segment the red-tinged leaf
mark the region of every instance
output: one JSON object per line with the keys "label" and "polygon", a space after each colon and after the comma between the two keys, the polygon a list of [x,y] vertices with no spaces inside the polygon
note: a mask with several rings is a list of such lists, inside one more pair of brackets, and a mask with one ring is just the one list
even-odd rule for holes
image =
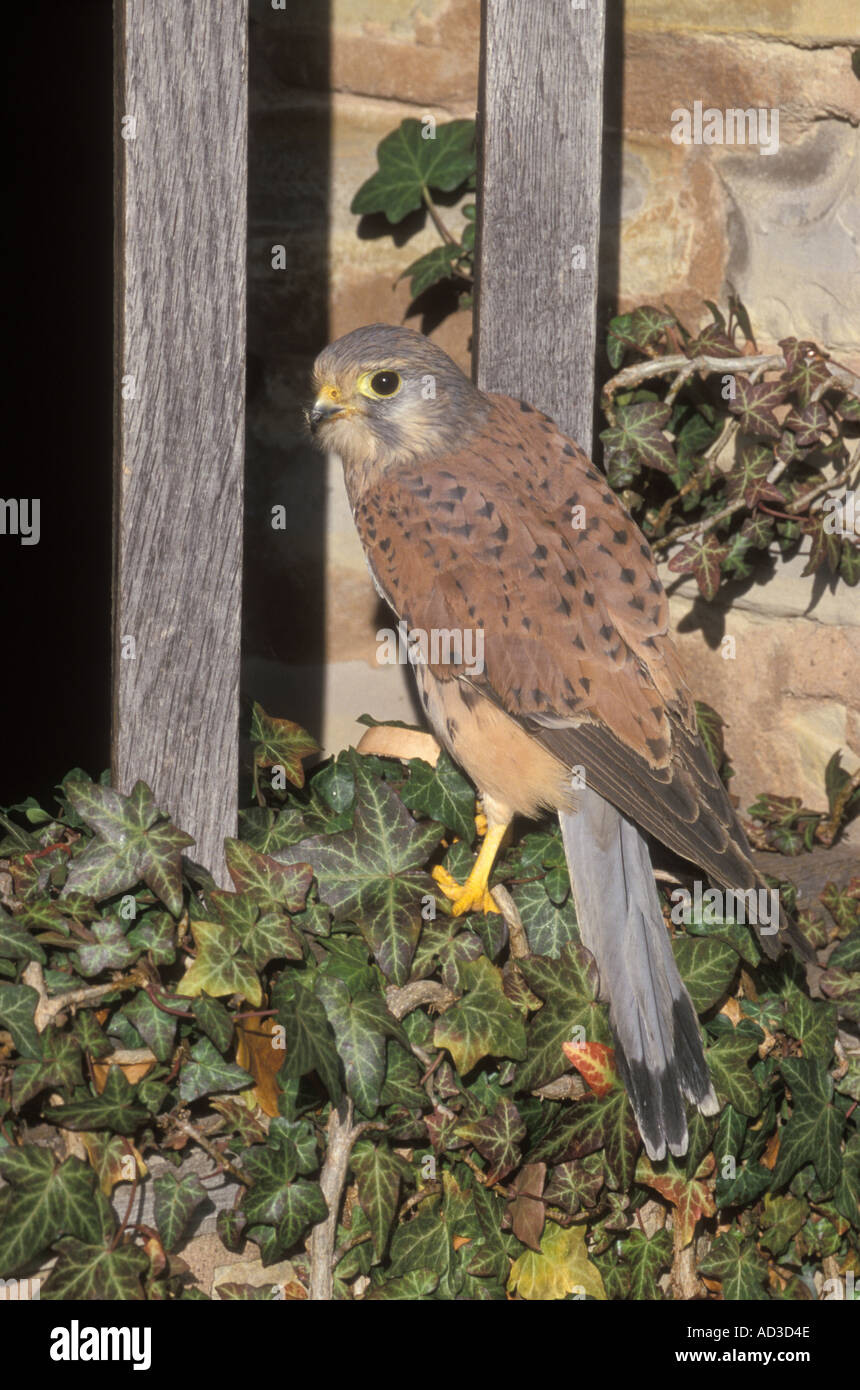
{"label": "red-tinged leaf", "polygon": [[506,1098],[502,1098],[491,1116],[487,1116],[480,1121],[457,1125],[458,1136],[468,1139],[489,1164],[487,1183],[495,1183],[500,1181],[517,1166],[521,1158],[521,1145],[526,1136],[526,1128],[514,1103]]}
{"label": "red-tinged leaf", "polygon": [[821,440],[831,424],[830,413],[821,401],[814,401],[805,406],[800,412],[792,411],[786,418],[785,427],[793,432],[798,446],[808,448]]}
{"label": "red-tinged leaf", "polygon": [[669,562],[668,568],[675,573],[689,573],[694,575],[703,596],[709,601],[714,598],[719,588],[722,563],[729,553],[730,547],[720,542],[712,532],[703,537],[698,537],[684,546]]}
{"label": "red-tinged leaf", "polygon": [[670,1157],[666,1161],[666,1171],[656,1172],[647,1156],[641,1157],[636,1168],[635,1178],[637,1182],[654,1189],[675,1207],[675,1219],[680,1225],[682,1247],[686,1247],[692,1241],[699,1218],[715,1215],[716,1207],[712,1193],[706,1179],[714,1171],[715,1161],[713,1154],[707,1154],[691,1179],[686,1174]]}
{"label": "red-tinged leaf", "polygon": [[579,1044],[567,1042],[562,1045],[562,1050],[567,1059],[581,1074],[595,1096],[602,1097],[609,1093],[618,1083],[618,1075],[614,1058],[614,1049],[599,1043],[587,1043]]}
{"label": "red-tinged leaf", "polygon": [[774,462],[787,465],[795,461],[805,459],[807,451],[800,448],[797,443],[796,438],[790,429],[783,427],[781,434],[774,453]]}
{"label": "red-tinged leaf", "polygon": [[625,351],[631,347],[644,352],[648,346],[658,341],[665,329],[676,323],[675,316],[652,306],[642,306],[631,312],[615,317],[610,321],[607,343],[607,350],[612,366],[618,367],[623,359]]}
{"label": "red-tinged leaf", "polygon": [[812,535],[812,544],[809,556],[801,577],[812,574],[824,567],[834,575],[838,574],[842,549],[842,537],[827,528],[828,515],[817,513],[805,520],[804,529]]}
{"label": "red-tinged leaf", "polygon": [[711,323],[700,334],[685,345],[684,350],[689,359],[699,356],[738,357],[738,349],[724,331],[717,324]]}
{"label": "red-tinged leaf", "polygon": [[740,533],[741,537],[749,542],[753,548],[765,548],[769,545],[774,533],[774,523],[772,518],[761,513],[757,513],[747,518],[742,527]]}
{"label": "red-tinged leaf", "polygon": [[753,383],[746,377],[739,374],[736,378],[735,395],[729,406],[731,412],[739,417],[741,426],[748,434],[778,439],[782,429],[773,410],[785,400],[786,388],[782,381]]}
{"label": "red-tinged leaf", "polygon": [[676,463],[673,446],[663,433],[671,415],[671,408],[658,401],[648,401],[618,407],[616,425],[601,432],[600,437],[606,449],[607,463],[614,467],[647,466],[663,472],[672,472]]}
{"label": "red-tinged leaf", "polygon": [[745,438],[738,450],[736,461],[727,478],[727,501],[734,502],[742,499],[752,509],[762,500],[784,502],[783,494],[776,486],[768,483],[768,474],[774,466],[774,456],[772,448]]}
{"label": "red-tinged leaf", "polygon": [[802,409],[808,404],[814,391],[825,382],[832,381],[832,376],[828,371],[823,357],[814,343],[794,338],[787,338],[779,343],[786,360],[786,367],[783,379],[787,388],[795,394]]}
{"label": "red-tinged leaf", "polygon": [[306,731],[292,721],[268,716],[259,704],[254,703],[251,728],[255,765],[262,768],[283,766],[286,778],[294,785],[300,787],[304,785],[305,777],[302,760],[317,751],[319,746]]}

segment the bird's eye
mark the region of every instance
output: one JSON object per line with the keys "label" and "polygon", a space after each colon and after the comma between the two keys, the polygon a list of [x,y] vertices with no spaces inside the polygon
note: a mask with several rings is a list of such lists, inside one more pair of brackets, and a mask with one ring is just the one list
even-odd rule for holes
{"label": "bird's eye", "polygon": [[401,378],[397,372],[385,370],[377,372],[370,378],[369,384],[371,389],[378,397],[389,397],[395,394],[401,385]]}

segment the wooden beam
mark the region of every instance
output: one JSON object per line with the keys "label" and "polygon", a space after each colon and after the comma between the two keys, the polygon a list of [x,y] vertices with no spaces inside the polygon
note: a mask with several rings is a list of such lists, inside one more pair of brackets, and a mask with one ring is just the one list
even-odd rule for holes
{"label": "wooden beam", "polygon": [[524,398],[548,413],[590,453],[592,440],[601,162],[605,0],[484,0],[479,108],[480,210],[475,345],[479,386]]}
{"label": "wooden beam", "polygon": [[197,840],[190,854],[224,882],[223,837],[236,831],[244,419],[247,133],[247,0],[209,0],[203,5],[169,0],[116,0],[116,358],[113,719],[112,768],[114,784],[125,793],[139,777],[151,786],[158,804]]}

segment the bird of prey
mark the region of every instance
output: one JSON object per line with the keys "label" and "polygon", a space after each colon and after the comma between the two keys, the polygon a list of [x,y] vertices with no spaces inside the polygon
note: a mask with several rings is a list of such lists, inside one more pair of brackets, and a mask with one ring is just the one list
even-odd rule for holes
{"label": "bird of prey", "polygon": [[[648,1154],[654,1160],[687,1152],[686,1098],[707,1116],[719,1109],[707,1068],[697,1017],[677,969],[657,895],[646,833],[700,867],[722,888],[743,891],[761,886],[744,835],[697,731],[694,706],[668,627],[668,604],[650,547],[599,471],[545,414],[523,401],[480,391],[437,345],[410,329],[378,324],[351,331],[323,350],[313,368],[316,399],[307,416],[316,444],[340,456],[353,514],[376,588],[411,632],[482,632],[483,670],[451,659],[457,648],[427,645],[427,659],[415,665],[421,701],[438,740],[471,777],[482,799],[489,829],[464,887],[437,873],[457,912],[494,907],[487,885],[496,854],[512,817],[558,813],[581,939],[597,961],[601,997],[608,1001],[617,1062]],[[775,942],[761,936],[761,946],[774,955]]]}

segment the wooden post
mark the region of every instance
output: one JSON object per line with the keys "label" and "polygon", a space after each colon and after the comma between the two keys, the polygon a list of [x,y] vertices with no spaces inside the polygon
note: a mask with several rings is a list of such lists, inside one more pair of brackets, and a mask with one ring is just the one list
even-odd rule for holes
{"label": "wooden post", "polygon": [[479,103],[480,209],[475,343],[478,385],[522,398],[544,410],[589,453],[592,441],[600,194],[605,0],[483,0],[481,71]]}
{"label": "wooden post", "polygon": [[197,841],[189,853],[224,882],[223,837],[236,831],[244,417],[247,137],[247,0],[209,0],[203,5],[164,0],[116,0],[116,359],[113,726],[112,767],[114,784],[125,793],[139,777],[151,786],[158,804]]}

